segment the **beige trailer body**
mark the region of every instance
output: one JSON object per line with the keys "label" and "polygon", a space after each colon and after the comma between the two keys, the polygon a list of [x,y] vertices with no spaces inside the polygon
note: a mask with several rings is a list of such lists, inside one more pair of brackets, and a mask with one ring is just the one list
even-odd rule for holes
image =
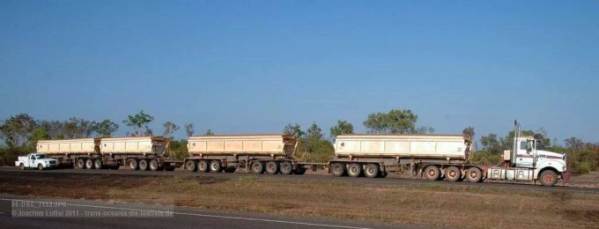
{"label": "beige trailer body", "polygon": [[100,141],[100,150],[102,154],[152,154],[163,155],[166,151],[168,142],[166,139],[158,137],[126,137],[124,138],[102,138]]}
{"label": "beige trailer body", "polygon": [[381,156],[405,158],[428,158],[451,159],[467,159],[470,145],[464,137],[460,135],[341,135],[336,137],[335,146],[335,155],[338,157],[374,157]]}
{"label": "beige trailer body", "polygon": [[285,135],[230,135],[224,136],[198,136],[189,138],[187,147],[190,154],[215,155],[251,154],[254,155],[275,155],[279,156],[284,155],[291,156],[295,147],[295,141],[292,137]]}
{"label": "beige trailer body", "polygon": [[40,154],[82,154],[97,153],[98,151],[97,146],[99,139],[89,138],[85,138],[83,139],[55,140],[42,140],[38,141],[37,146],[37,152]]}

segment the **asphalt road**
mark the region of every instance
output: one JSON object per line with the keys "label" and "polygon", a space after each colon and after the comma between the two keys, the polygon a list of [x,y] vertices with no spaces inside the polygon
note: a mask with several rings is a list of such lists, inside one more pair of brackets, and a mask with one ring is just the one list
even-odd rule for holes
{"label": "asphalt road", "polygon": [[432,181],[419,179],[407,178],[392,174],[385,178],[374,179],[370,178],[334,177],[330,175],[319,173],[308,173],[305,175],[291,175],[287,176],[279,175],[258,175],[242,173],[207,173],[191,172],[183,170],[169,171],[137,171],[126,169],[112,170],[108,169],[96,170],[60,169],[39,171],[35,170],[20,170],[16,167],[2,166],[0,172],[5,174],[16,173],[14,174],[23,173],[74,174],[105,174],[128,175],[151,176],[187,176],[191,175],[196,176],[219,177],[250,176],[257,176],[258,178],[279,179],[304,180],[329,180],[333,179],[360,184],[370,184],[374,185],[381,184],[386,185],[409,186],[438,185],[453,187],[473,187],[483,189],[496,189],[526,191],[557,192],[573,192],[594,193],[599,194],[599,189],[576,187],[565,185],[554,187],[546,187],[538,185],[523,183],[516,184],[495,182],[476,183],[462,182]]}
{"label": "asphalt road", "polygon": [[[8,195],[0,195],[0,228],[18,228],[22,229],[31,228],[67,229],[74,228],[144,228],[214,228],[261,229],[281,228],[292,229],[317,228],[336,229],[384,228],[390,226],[378,225],[353,224],[345,222],[323,221],[301,219],[281,218],[263,215],[239,214],[229,214],[193,209],[126,203],[115,204],[106,202],[59,199],[34,199],[27,197]],[[394,225],[393,228],[415,228],[415,226],[408,226]]]}

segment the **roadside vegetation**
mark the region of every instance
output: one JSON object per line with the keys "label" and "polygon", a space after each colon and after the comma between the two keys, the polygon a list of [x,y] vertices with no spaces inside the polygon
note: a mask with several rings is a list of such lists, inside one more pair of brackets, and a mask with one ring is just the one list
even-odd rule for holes
{"label": "roadside vegetation", "polygon": [[478,186],[452,185],[425,182],[408,184],[393,182],[362,182],[358,180],[300,179],[289,177],[280,177],[245,175],[231,176],[197,176],[185,175],[163,176],[146,176],[124,175],[28,173],[19,172],[14,174],[0,174],[0,190],[5,193],[43,197],[102,200],[114,202],[137,202],[191,207],[226,212],[246,212],[302,218],[330,218],[402,225],[416,224],[428,227],[476,228],[595,228],[599,223],[599,194],[572,190],[525,189],[492,185]]}
{"label": "roadside vegetation", "polygon": [[[110,137],[119,130],[120,125],[109,119],[97,121],[74,117],[64,121],[48,120],[37,120],[27,114],[19,114],[12,116],[0,123],[0,138],[4,141],[0,146],[0,164],[7,165],[12,165],[18,155],[34,151],[37,140],[52,139],[63,139],[97,137]],[[295,136],[299,141],[295,156],[298,160],[312,162],[326,162],[333,157],[334,151],[333,143],[336,136],[354,133],[354,124],[344,120],[338,120],[336,124],[331,127],[328,134],[315,122],[304,129],[297,123],[289,124],[282,129],[283,133]],[[533,136],[538,140],[540,149],[546,149],[550,151],[567,153],[568,157],[569,169],[577,174],[584,174],[599,169],[599,144],[588,143],[574,137],[566,139],[563,145],[559,144],[558,140],[551,140],[545,131],[542,129],[537,131],[524,130],[523,134]],[[170,139],[170,152],[175,159],[184,159],[187,155],[187,139],[175,139],[175,133],[180,130],[184,130],[187,137],[195,135],[193,123],[185,123],[182,127],[171,121],[167,121],[162,125],[163,131],[157,133],[148,126],[154,121],[154,117],[143,111],[129,115],[120,123],[128,128],[126,136],[162,136]],[[409,109],[393,109],[387,112],[376,112],[368,115],[363,124],[371,134],[429,134],[434,133],[434,128],[425,126],[418,126],[418,116]],[[481,137],[475,143],[476,151],[471,154],[470,161],[487,165],[495,165],[501,162],[503,151],[512,148],[513,130],[502,137],[493,133]],[[464,128],[463,134],[476,141],[474,127]],[[208,129],[202,135],[215,135],[214,130]]]}

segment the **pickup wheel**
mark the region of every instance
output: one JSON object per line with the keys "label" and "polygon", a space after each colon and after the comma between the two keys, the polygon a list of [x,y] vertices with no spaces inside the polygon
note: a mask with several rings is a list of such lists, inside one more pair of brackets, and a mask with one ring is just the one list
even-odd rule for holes
{"label": "pickup wheel", "polygon": [[252,172],[256,174],[260,174],[263,173],[264,169],[264,166],[262,162],[258,161],[254,161],[251,166],[251,168]]}
{"label": "pickup wheel", "polygon": [[88,169],[93,169],[94,167],[94,163],[92,159],[87,159],[85,162],[85,168]]}
{"label": "pickup wheel", "polygon": [[471,167],[473,168],[469,168],[466,172],[465,177],[468,182],[477,183],[482,181],[482,171],[479,169],[475,167]]}
{"label": "pickup wheel", "polygon": [[210,171],[213,172],[221,172],[222,168],[221,164],[219,160],[214,160],[210,162]]}
{"label": "pickup wheel", "polygon": [[101,169],[103,168],[103,164],[102,159],[97,159],[94,161],[94,165],[95,169]]}
{"label": "pickup wheel", "polygon": [[270,161],[266,163],[266,172],[269,174],[273,175],[277,173],[278,171],[278,166],[277,162],[273,161]]}
{"label": "pickup wheel", "polygon": [[85,160],[83,158],[79,158],[76,160],[75,167],[77,169],[84,169],[85,167]]}
{"label": "pickup wheel", "polygon": [[539,176],[541,184],[545,186],[554,186],[557,182],[558,181],[557,177],[557,173],[552,170],[546,170],[542,172],[541,172],[540,176]]}
{"label": "pickup wheel", "polygon": [[20,163],[19,166],[19,167],[21,170],[25,170],[25,166],[24,163]]}
{"label": "pickup wheel", "polygon": [[201,172],[206,173],[204,172],[209,172],[209,165],[208,161],[204,160],[200,160],[198,163],[198,171]]}
{"label": "pickup wheel", "polygon": [[364,172],[365,176],[371,178],[376,178],[379,174],[379,166],[376,164],[368,164],[365,169]]}
{"label": "pickup wheel", "polygon": [[138,165],[139,163],[139,169],[143,171],[148,170],[148,161],[144,159],[140,159]]}
{"label": "pickup wheel", "polygon": [[137,160],[132,158],[133,159],[129,159],[127,162],[127,165],[128,163],[130,169],[133,170],[138,170],[139,168]]}
{"label": "pickup wheel", "polygon": [[362,167],[361,165],[356,163],[353,163],[348,166],[348,175],[352,177],[359,177],[362,173]]}
{"label": "pickup wheel", "polygon": [[346,172],[345,165],[342,163],[334,163],[332,164],[331,165],[331,171],[334,176],[339,177],[344,176]]}
{"label": "pickup wheel", "polygon": [[287,161],[284,161],[279,164],[279,169],[282,175],[288,175],[292,173],[293,169],[293,167],[291,163]]}
{"label": "pickup wheel", "polygon": [[433,165],[432,165],[425,168],[424,173],[425,177],[429,180],[438,180],[440,177],[440,171],[438,167]]}
{"label": "pickup wheel", "polygon": [[153,159],[149,161],[149,169],[152,171],[157,171],[161,169],[161,167],[157,160],[155,159]]}
{"label": "pickup wheel", "polygon": [[42,163],[38,164],[37,169],[39,170],[43,170],[44,168],[42,164],[40,164]]}

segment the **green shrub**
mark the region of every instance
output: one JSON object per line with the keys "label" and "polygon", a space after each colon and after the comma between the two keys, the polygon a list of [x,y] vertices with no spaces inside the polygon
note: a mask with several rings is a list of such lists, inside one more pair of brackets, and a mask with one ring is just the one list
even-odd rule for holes
{"label": "green shrub", "polygon": [[496,154],[490,152],[484,151],[478,151],[473,153],[470,157],[470,162],[483,165],[496,165],[502,161],[502,155]]}

